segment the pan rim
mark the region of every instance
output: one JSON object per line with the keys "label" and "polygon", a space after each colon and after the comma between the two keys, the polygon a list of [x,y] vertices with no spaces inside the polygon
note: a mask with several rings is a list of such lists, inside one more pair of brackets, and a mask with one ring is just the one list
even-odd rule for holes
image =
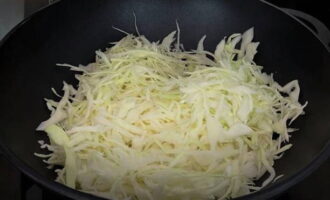
{"label": "pan rim", "polygon": [[271,3],[266,1],[267,0],[259,0],[259,1],[267,6],[271,7],[278,11],[279,11],[292,19],[298,23],[302,26],[306,28],[309,32],[313,34],[316,39],[318,39],[318,40],[326,50],[326,51],[330,53],[330,52],[327,47],[325,43],[323,43],[323,42],[318,36],[316,32],[311,29],[311,28],[301,21],[297,19],[298,18],[294,16],[289,14],[289,13],[284,11],[282,8]]}
{"label": "pan rim", "polygon": [[[313,159],[310,163],[292,175],[287,177],[283,181],[278,181],[265,188],[261,190],[241,197],[235,198],[235,200],[262,199],[267,199],[273,197],[282,193],[297,183],[303,180],[313,172],[323,163],[330,157],[330,141],[328,141],[321,150]],[[0,140],[0,149],[3,153],[4,157],[12,163],[21,172],[30,178],[37,183],[41,185],[47,189],[63,196],[75,199],[86,199],[105,200],[105,198],[99,197],[91,194],[76,190],[54,181],[48,179],[29,166],[22,160],[17,157],[14,152],[10,149]],[[0,42],[0,50],[9,38],[19,29],[26,23],[39,14],[39,13],[44,12],[50,7],[58,4],[64,1],[59,0],[53,3],[43,7],[34,12],[29,16],[24,19],[8,32],[3,38]],[[310,32],[321,43],[324,50],[330,54],[324,45],[319,39],[314,32],[305,25],[287,13],[281,10],[280,8],[270,4],[262,0],[255,0],[274,9],[289,17],[291,19],[298,23]]]}

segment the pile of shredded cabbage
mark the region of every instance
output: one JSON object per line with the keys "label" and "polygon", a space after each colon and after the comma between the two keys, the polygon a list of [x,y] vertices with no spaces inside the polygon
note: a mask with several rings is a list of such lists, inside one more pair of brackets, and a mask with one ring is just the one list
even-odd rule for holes
{"label": "pile of shredded cabbage", "polygon": [[[274,168],[274,160],[279,159],[285,151],[292,147],[289,143],[289,133],[295,130],[286,126],[302,114],[305,105],[301,105],[298,100],[300,90],[297,79],[281,87],[272,76],[262,72],[262,67],[252,62],[259,43],[253,42],[253,28],[242,34],[234,34],[224,39],[218,44],[214,53],[205,50],[203,46],[205,36],[200,40],[196,50],[190,51],[184,50],[179,38],[175,39],[176,31],[172,32],[160,42],[151,42],[141,35],[137,36],[129,34],[104,52],[97,51],[95,63],[79,67],[63,64],[78,72],[75,77],[80,81],[76,88],[64,82],[64,94],[59,102],[47,99],[47,106],[51,112],[51,118],[41,123],[37,129],[47,132],[50,139],[50,144],[40,141],[41,147],[52,151],[49,155],[35,154],[43,158],[50,167],[59,165],[64,167],[56,170],[58,176],[57,181],[75,189],[116,200],[190,200],[234,198],[260,189],[276,179]],[[267,172],[267,177],[260,187],[253,183]]]}

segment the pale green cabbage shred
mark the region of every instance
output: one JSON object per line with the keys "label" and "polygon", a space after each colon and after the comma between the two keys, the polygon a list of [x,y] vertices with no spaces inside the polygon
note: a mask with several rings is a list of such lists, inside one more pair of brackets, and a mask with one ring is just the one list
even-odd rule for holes
{"label": "pale green cabbage shred", "polygon": [[[95,63],[79,67],[63,64],[80,73],[75,75],[80,84],[76,88],[64,82],[64,94],[59,102],[46,99],[48,108],[52,111],[50,119],[41,123],[37,130],[47,131],[51,144],[40,141],[41,147],[52,151],[49,155],[35,154],[46,159],[45,162],[51,166],[60,165],[64,168],[55,170],[58,175],[57,181],[75,189],[116,200],[192,200],[233,198],[256,191],[275,180],[274,161],[282,156],[283,152],[290,148],[289,133],[295,130],[286,126],[303,113],[303,109],[306,105],[301,105],[298,100],[300,90],[297,79],[282,87],[274,80],[272,76],[262,72],[262,67],[255,64],[253,60],[258,44],[252,41],[254,33],[252,27],[243,34],[234,34],[224,39],[218,44],[214,53],[204,50],[203,44],[205,36],[199,41],[196,51],[185,51],[180,41],[175,39],[176,31],[172,32],[160,42],[151,42],[142,35],[136,36],[129,34],[104,52],[97,50]],[[262,176],[269,171],[266,179],[260,187],[253,183]],[[274,133],[280,134],[278,138],[273,138]]]}

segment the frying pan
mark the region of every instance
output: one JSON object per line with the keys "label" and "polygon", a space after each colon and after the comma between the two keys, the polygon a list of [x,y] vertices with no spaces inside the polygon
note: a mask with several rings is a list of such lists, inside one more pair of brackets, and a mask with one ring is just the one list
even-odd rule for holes
{"label": "frying pan", "polygon": [[51,93],[50,87],[60,90],[63,80],[75,85],[73,73],[66,69],[55,66],[56,63],[87,64],[94,60],[94,50],[107,48],[110,42],[119,40],[123,35],[111,27],[115,26],[129,32],[134,32],[134,19],[131,13],[135,12],[140,32],[152,40],[159,40],[175,28],[175,19],[180,23],[182,41],[186,49],[193,49],[202,35],[207,34],[205,45],[207,49],[214,50],[217,43],[225,36],[238,32],[242,32],[251,27],[255,27],[255,40],[260,41],[259,52],[256,58],[256,63],[265,66],[264,71],[274,73],[274,78],[282,84],[297,78],[301,86],[301,102],[309,101],[305,114],[292,125],[300,130],[293,133],[291,139],[293,146],[281,159],[275,162],[276,174],[284,174],[284,177],[260,191],[237,199],[265,199],[273,197],[300,181],[313,171],[330,155],[330,54],[317,38],[301,24],[281,11],[256,0],[212,0],[208,1],[196,0],[142,0],[138,1],[134,0],[63,0],[34,14],[14,28],[1,42],[0,53],[1,76],[0,81],[1,106],[0,123],[0,147],[5,154],[20,170],[42,186],[74,199],[100,199],[100,198],[74,190],[53,181],[55,176],[52,170],[48,170],[43,162],[32,154],[41,151],[37,140],[47,140],[46,134],[34,131],[38,124],[49,116],[43,98],[56,98]]}

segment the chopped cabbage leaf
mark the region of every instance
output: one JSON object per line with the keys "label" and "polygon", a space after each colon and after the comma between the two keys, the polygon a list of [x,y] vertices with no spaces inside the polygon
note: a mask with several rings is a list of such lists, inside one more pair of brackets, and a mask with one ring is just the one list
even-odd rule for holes
{"label": "chopped cabbage leaf", "polygon": [[[252,27],[243,34],[235,34],[220,41],[213,53],[204,49],[205,35],[199,41],[196,50],[185,51],[179,40],[179,30],[172,32],[160,42],[151,42],[145,36],[128,34],[104,52],[96,51],[96,61],[86,66],[61,65],[77,72],[76,78],[79,82],[76,88],[64,82],[64,94],[59,102],[47,99],[47,106],[51,113],[50,118],[41,124],[37,129],[47,132],[51,143],[40,142],[41,147],[52,151],[49,155],[35,154],[44,159],[50,166],[59,165],[64,167],[57,170],[57,181],[75,189],[115,200],[179,200],[224,199],[237,197],[259,190],[278,178],[273,167],[275,160],[279,158],[292,146],[289,142],[289,134],[294,130],[287,125],[304,113],[304,105],[299,103],[300,88],[296,79],[282,87],[272,76],[262,72],[262,68],[253,61],[259,43],[253,41],[254,31]],[[266,174],[266,179],[261,186],[253,182]],[[274,133],[280,136],[273,137]]]}

